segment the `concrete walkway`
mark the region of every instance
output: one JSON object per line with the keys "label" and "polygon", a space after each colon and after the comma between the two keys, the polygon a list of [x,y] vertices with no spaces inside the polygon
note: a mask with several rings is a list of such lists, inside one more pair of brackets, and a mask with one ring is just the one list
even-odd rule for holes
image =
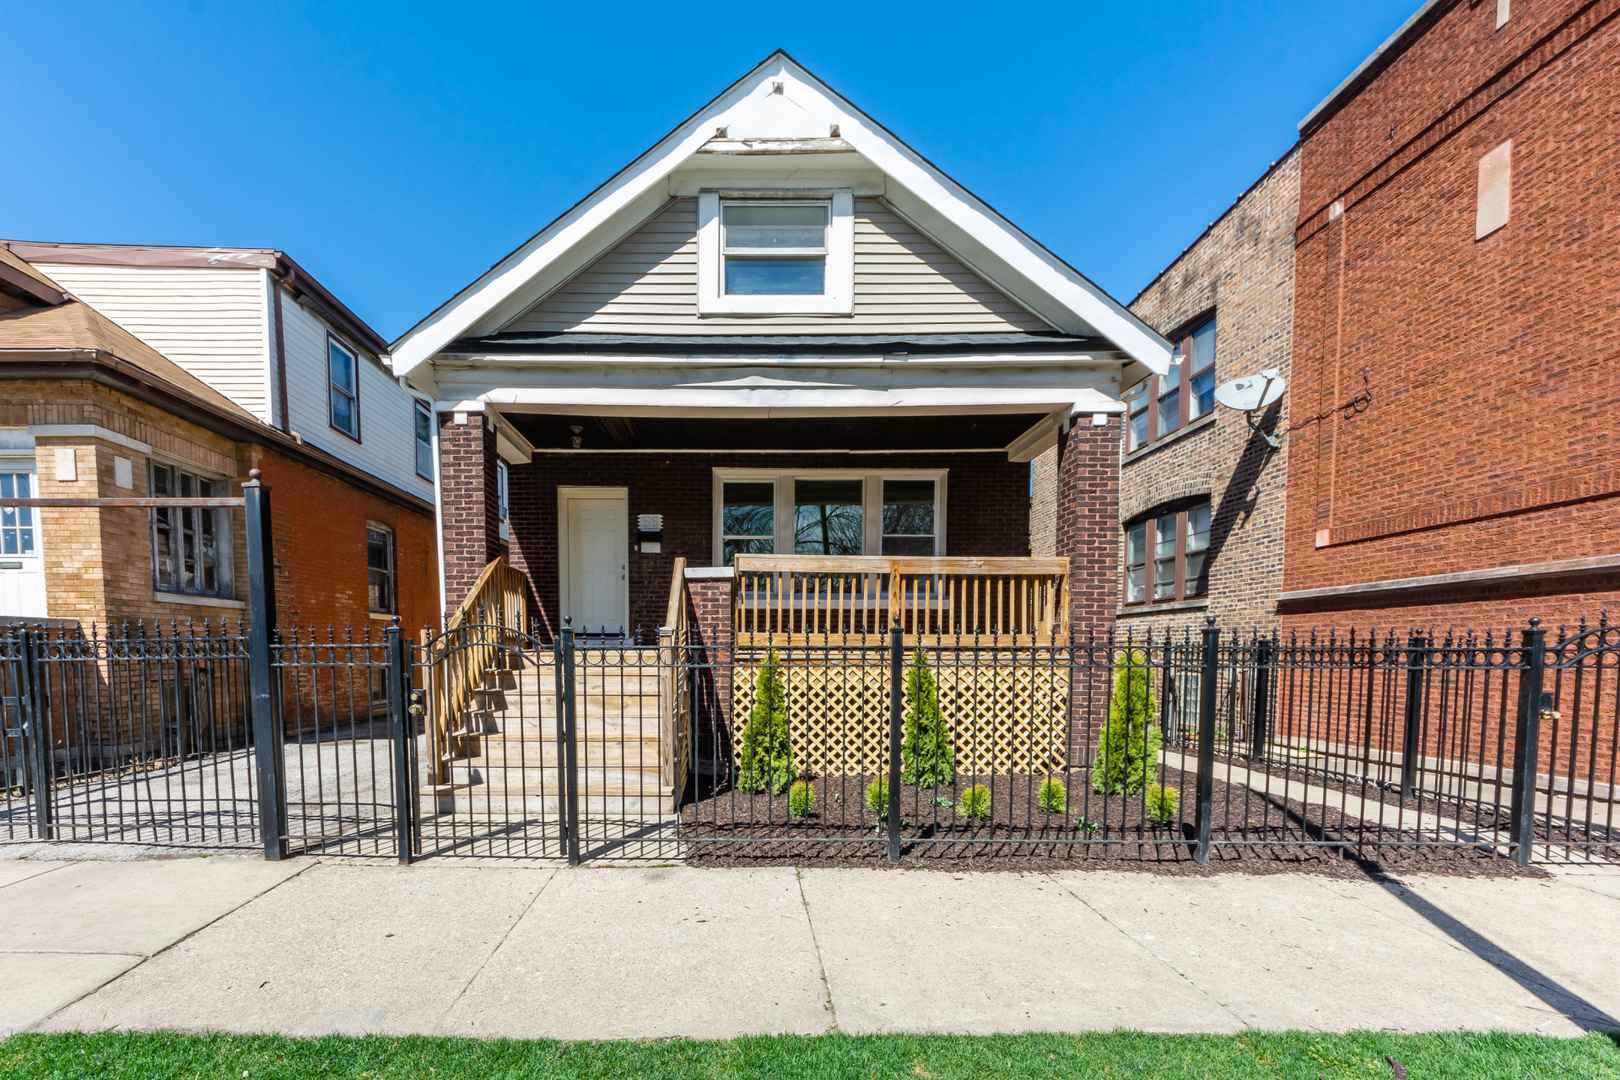
{"label": "concrete walkway", "polygon": [[1178,1031],[1501,1028],[1562,1034],[1620,1026],[1620,873],[1599,868],[1546,880],[1421,877],[1385,884],[1292,874],[1175,877],[1085,870],[1048,874],[766,868],[750,870],[392,865],[215,856],[117,862],[0,861],[0,953],[9,992],[0,996],[0,1031],[108,1028],[589,1038],[733,1035],[758,1032],[998,1031],[1133,1028]]}

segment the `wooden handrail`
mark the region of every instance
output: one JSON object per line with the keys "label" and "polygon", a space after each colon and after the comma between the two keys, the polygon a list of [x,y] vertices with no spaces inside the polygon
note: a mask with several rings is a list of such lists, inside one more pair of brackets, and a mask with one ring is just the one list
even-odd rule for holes
{"label": "wooden handrail", "polygon": [[684,781],[690,769],[692,751],[690,725],[692,702],[689,663],[689,626],[686,613],[685,576],[687,560],[679,556],[674,562],[665,624],[659,630],[659,660],[660,770],[662,783],[671,789],[673,810],[679,811],[684,791]]}
{"label": "wooden handrail", "polygon": [[[490,669],[503,665],[513,649],[521,651],[527,626],[528,579],[523,572],[510,566],[503,554],[487,564],[460,605],[443,626],[443,635],[467,627],[466,634],[451,640],[446,646],[458,650],[454,663],[432,663],[429,710],[426,726],[434,784],[450,782],[449,760],[452,738],[466,726],[467,709],[474,690],[481,688]],[[433,640],[430,631],[422,631],[424,648]]]}
{"label": "wooden handrail", "polygon": [[1065,558],[822,556],[738,555],[735,559],[734,626],[739,642],[794,640],[813,637],[884,634],[897,619],[909,637],[984,633],[1049,641],[1068,632],[1069,561]]}

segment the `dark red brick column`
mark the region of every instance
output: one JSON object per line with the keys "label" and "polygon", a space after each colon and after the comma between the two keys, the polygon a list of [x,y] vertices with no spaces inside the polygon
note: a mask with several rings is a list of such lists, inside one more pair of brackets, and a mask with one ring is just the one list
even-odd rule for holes
{"label": "dark red brick column", "polygon": [[1082,413],[1059,439],[1055,555],[1070,559],[1070,630],[1081,637],[1093,630],[1105,637],[1115,620],[1120,572],[1119,473],[1120,422],[1111,414],[1107,424],[1094,426],[1089,415]]}
{"label": "dark red brick column", "polygon": [[733,576],[711,578],[690,576],[686,580],[694,670],[694,704],[696,735],[697,771],[700,776],[712,773],[724,775],[729,771],[731,759],[729,735],[732,702],[733,628]]}
{"label": "dark red brick column", "polygon": [[466,424],[457,424],[453,413],[439,413],[438,421],[446,615],[456,610],[489,561],[504,550],[500,537],[494,430],[482,413],[468,413]]}

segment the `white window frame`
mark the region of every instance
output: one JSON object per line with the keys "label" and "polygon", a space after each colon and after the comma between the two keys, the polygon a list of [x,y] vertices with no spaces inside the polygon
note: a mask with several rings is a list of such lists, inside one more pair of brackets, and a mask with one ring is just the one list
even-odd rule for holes
{"label": "white window frame", "polygon": [[499,525],[499,535],[502,540],[510,540],[509,470],[507,461],[498,458],[496,462],[496,480],[497,514]]}
{"label": "white window frame", "polygon": [[[413,447],[416,455],[415,470],[417,476],[431,483],[435,480],[433,446],[434,416],[431,404],[423,399],[413,397],[412,422]],[[427,423],[427,432],[425,440],[417,431],[417,420],[425,416]],[[423,450],[426,451],[426,468],[424,472]]]}
{"label": "white window frame", "polygon": [[948,469],[922,470],[860,470],[814,469],[778,470],[738,468],[714,468],[713,473],[712,500],[712,559],[716,566],[723,565],[723,485],[728,482],[769,482],[774,484],[773,539],[774,554],[794,556],[794,480],[858,479],[863,482],[862,522],[863,555],[881,555],[882,536],[883,480],[932,480],[935,484],[935,518],[934,557],[941,557],[946,550],[946,518]]}
{"label": "white window frame", "polygon": [[[697,262],[698,310],[699,316],[748,315],[852,315],[854,283],[853,262],[853,191],[845,189],[828,191],[784,192],[700,192],[698,201]],[[789,204],[830,203],[824,285],[826,290],[820,295],[729,295],[724,292],[724,258],[721,233],[721,204],[776,201]]]}

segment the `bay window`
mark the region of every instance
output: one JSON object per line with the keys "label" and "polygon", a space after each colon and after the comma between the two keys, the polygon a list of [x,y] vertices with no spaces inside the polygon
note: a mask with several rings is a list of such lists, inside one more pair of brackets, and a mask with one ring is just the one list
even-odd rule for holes
{"label": "bay window", "polygon": [[1127,391],[1124,396],[1127,408],[1126,452],[1130,453],[1170,435],[1213,411],[1216,380],[1217,322],[1212,315],[1171,338],[1176,346],[1168,374],[1152,376]]}
{"label": "bay window", "polygon": [[1171,602],[1207,596],[1211,523],[1211,502],[1205,499],[1166,506],[1128,525],[1125,530],[1124,585],[1124,604],[1129,605]]}

